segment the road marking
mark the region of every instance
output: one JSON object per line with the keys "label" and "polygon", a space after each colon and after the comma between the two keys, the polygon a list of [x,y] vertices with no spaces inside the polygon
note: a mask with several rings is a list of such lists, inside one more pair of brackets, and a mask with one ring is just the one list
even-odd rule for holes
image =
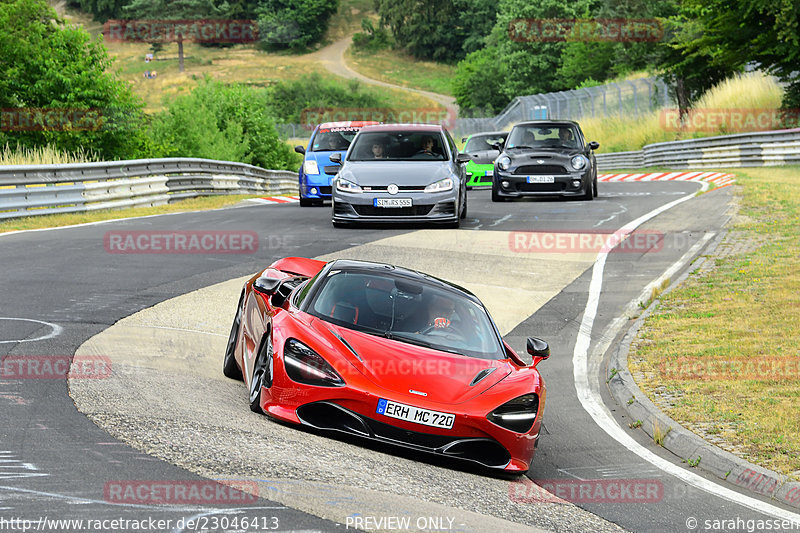
{"label": "road marking", "polygon": [[[594,320],[597,312],[602,288],[604,266],[610,250],[603,250],[598,255],[593,266],[588,299],[579,329],[573,355],[573,374],[578,398],[583,408],[596,424],[611,437],[630,451],[667,473],[696,488],[757,512],[785,520],[799,520],[800,515],[782,509],[773,505],[739,493],[684,469],[657,455],[637,442],[618,425],[602,400],[599,393],[590,385],[588,354]],[[640,225],[667,210],[693,198],[708,188],[708,182],[701,182],[703,186],[700,191],[680,198],[662,206],[630,222],[615,232],[607,242],[618,242],[619,237],[629,234]]]}
{"label": "road marking", "polygon": [[4,320],[7,321],[19,321],[32,322],[44,325],[50,327],[51,329],[50,333],[42,336],[31,339],[9,340],[0,340],[0,344],[9,343],[36,342],[37,341],[46,340],[60,335],[63,330],[61,326],[52,323],[39,320],[23,318],[5,317],[0,317],[0,321]]}

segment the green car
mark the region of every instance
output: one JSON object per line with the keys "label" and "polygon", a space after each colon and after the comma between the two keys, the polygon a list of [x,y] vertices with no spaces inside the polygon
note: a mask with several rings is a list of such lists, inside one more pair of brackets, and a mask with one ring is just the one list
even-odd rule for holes
{"label": "green car", "polygon": [[494,163],[500,152],[495,146],[504,144],[509,132],[485,132],[474,134],[461,139],[466,143],[462,152],[470,155],[473,159],[466,164],[467,187],[491,186]]}

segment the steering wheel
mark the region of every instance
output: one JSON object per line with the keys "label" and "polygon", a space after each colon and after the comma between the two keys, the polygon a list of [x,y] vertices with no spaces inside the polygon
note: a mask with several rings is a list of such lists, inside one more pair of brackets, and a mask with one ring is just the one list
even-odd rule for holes
{"label": "steering wheel", "polygon": [[444,328],[438,328],[434,325],[430,325],[418,332],[422,335],[426,335],[433,332],[446,334],[444,335],[449,336],[459,336],[461,340],[466,340],[468,338],[465,334],[464,331],[457,326],[454,326],[451,322],[451,324]]}

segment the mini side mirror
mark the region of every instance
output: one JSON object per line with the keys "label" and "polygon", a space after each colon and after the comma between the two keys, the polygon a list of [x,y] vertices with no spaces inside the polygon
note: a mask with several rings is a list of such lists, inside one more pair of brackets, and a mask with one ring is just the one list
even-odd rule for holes
{"label": "mini side mirror", "polygon": [[588,145],[588,147],[592,150],[597,150],[599,147],[600,146],[598,142],[596,141],[591,141]]}
{"label": "mini side mirror", "polygon": [[335,163],[341,165],[342,159],[342,157],[340,153],[332,153],[329,158],[332,163]]}
{"label": "mini side mirror", "polygon": [[294,147],[294,151],[300,154],[306,155],[305,154],[306,152],[304,147],[299,145],[298,145]]}
{"label": "mini side mirror", "polygon": [[459,153],[457,156],[456,161],[459,163],[466,163],[472,160],[472,158],[469,154],[465,153]]}

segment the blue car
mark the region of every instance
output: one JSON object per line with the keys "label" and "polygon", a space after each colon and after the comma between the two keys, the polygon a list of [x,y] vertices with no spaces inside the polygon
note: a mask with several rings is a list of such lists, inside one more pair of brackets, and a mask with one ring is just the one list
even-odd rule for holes
{"label": "blue car", "polygon": [[304,207],[315,205],[321,205],[327,199],[331,199],[331,182],[341,166],[330,162],[330,156],[335,153],[339,154],[342,159],[356,133],[364,126],[378,124],[378,122],[365,121],[327,122],[320,124],[313,131],[308,147],[296,146],[294,151],[304,155],[303,164],[299,170],[299,189],[300,205]]}

